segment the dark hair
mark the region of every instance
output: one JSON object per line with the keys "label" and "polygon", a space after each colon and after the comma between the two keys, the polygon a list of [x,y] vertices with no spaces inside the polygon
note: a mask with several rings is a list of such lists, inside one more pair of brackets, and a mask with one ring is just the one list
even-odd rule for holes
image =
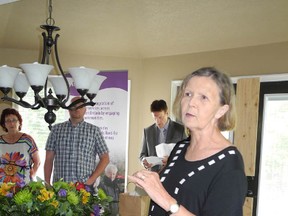
{"label": "dark hair", "polygon": [[5,120],[6,116],[10,115],[14,115],[18,118],[19,124],[19,129],[18,127],[19,131],[20,131],[22,127],[22,122],[23,122],[22,118],[20,114],[16,109],[11,108],[7,108],[3,110],[1,116],[1,121],[0,119],[1,126],[5,132],[8,132],[7,128],[5,126]]}
{"label": "dark hair", "polygon": [[154,100],[151,105],[150,107],[150,111],[153,112],[158,112],[162,111],[167,112],[168,108],[166,103],[165,101],[161,99],[162,100]]}
{"label": "dark hair", "polygon": [[235,96],[234,88],[232,83],[229,77],[225,74],[219,71],[213,67],[203,67],[187,75],[183,81],[180,87],[173,105],[173,112],[176,117],[181,119],[181,101],[186,87],[190,79],[196,76],[204,77],[208,77],[212,79],[217,85],[219,89],[220,104],[225,106],[225,104],[229,105],[229,109],[218,121],[218,128],[222,131],[228,130],[232,130],[235,126],[236,122]]}

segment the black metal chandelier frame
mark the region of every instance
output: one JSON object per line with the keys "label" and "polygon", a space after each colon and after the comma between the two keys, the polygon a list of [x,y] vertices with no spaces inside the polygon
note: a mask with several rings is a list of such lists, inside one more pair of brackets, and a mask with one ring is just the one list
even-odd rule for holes
{"label": "black metal chandelier frame", "polygon": [[[78,109],[87,106],[93,106],[96,104],[92,100],[97,96],[94,94],[88,93],[88,89],[77,89],[78,93],[80,94],[81,98],[73,102],[68,106],[66,106],[66,102],[68,101],[70,93],[70,89],[69,85],[68,80],[64,73],[59,59],[57,43],[60,36],[59,34],[56,34],[54,39],[53,37],[53,33],[60,30],[60,28],[54,25],[55,21],[52,17],[52,0],[49,0],[49,4],[48,9],[49,12],[48,17],[46,20],[46,25],[39,26],[47,32],[42,32],[43,42],[43,51],[42,55],[41,64],[49,64],[50,57],[52,59],[52,50],[54,53],[54,57],[56,61],[56,65],[62,76],[65,82],[68,91],[67,95],[56,95],[57,98],[53,97],[51,88],[47,91],[47,87],[48,77],[46,80],[44,88],[44,97],[42,97],[38,94],[43,90],[43,86],[39,86],[31,85],[31,87],[34,92],[34,104],[31,104],[23,100],[23,98],[26,94],[26,92],[15,92],[19,99],[17,100],[13,98],[8,96],[8,94],[11,90],[11,88],[7,88],[1,87],[0,88],[4,95],[1,99],[7,101],[17,104],[25,108],[35,109],[44,108],[48,110],[44,117],[45,121],[49,124],[49,129],[51,129],[52,125],[56,120],[56,115],[53,111],[57,111],[60,107],[68,110],[74,108]],[[88,103],[84,97],[85,95],[89,99]]]}

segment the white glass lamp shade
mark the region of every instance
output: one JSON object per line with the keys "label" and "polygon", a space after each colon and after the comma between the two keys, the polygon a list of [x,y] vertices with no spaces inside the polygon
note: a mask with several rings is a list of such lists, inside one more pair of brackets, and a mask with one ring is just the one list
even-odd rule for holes
{"label": "white glass lamp shade", "polygon": [[90,87],[94,77],[99,71],[95,69],[88,68],[82,67],[76,67],[72,68],[69,68],[68,70],[72,77],[74,81],[76,89],[87,89],[87,91]]}
{"label": "white glass lamp shade", "polygon": [[95,94],[97,94],[100,88],[100,87],[104,81],[104,80],[108,78],[106,76],[96,75],[95,76],[88,91],[88,93]]}
{"label": "white glass lamp shade", "polygon": [[[48,79],[51,83],[53,87],[54,91],[56,95],[63,95],[67,96],[68,92],[67,86],[65,81],[63,77],[63,76],[50,75],[49,74]],[[67,78],[68,84],[70,88],[70,85],[71,81],[69,81],[73,78]]]}
{"label": "white glass lamp shade", "polygon": [[13,87],[15,92],[27,93],[28,89],[29,89],[30,85],[24,73],[20,72],[17,76],[14,83],[14,87]]}
{"label": "white glass lamp shade", "polygon": [[6,65],[4,65],[0,67],[0,87],[11,88],[13,87],[14,82],[16,78],[16,77],[21,70],[22,69],[10,67]]}
{"label": "white glass lamp shade", "polygon": [[44,86],[49,73],[54,68],[52,65],[42,64],[36,62],[32,64],[20,64],[20,66],[24,71],[29,82],[31,86]]}

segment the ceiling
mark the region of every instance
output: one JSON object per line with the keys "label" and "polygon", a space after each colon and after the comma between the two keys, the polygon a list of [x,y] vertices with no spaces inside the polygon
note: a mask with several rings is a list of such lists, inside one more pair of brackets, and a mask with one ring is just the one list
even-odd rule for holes
{"label": "ceiling", "polygon": [[[142,58],[148,58],[193,53],[243,47],[288,41],[288,0],[282,0],[153,0],[54,0],[52,16],[55,20],[55,24],[62,29],[58,32],[60,36],[58,43],[60,52],[76,53],[107,56]],[[0,48],[25,49],[37,50],[42,42],[40,25],[44,24],[48,14],[47,0],[21,0],[14,2],[0,5]],[[5,2],[7,0],[0,0],[0,4]]]}

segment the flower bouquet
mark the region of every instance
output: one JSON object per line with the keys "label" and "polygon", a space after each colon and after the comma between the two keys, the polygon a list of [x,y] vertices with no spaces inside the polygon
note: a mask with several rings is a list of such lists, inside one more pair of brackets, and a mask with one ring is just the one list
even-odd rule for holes
{"label": "flower bouquet", "polygon": [[26,185],[11,183],[3,183],[0,187],[0,216],[21,216],[29,215],[46,216],[65,216],[104,216],[109,215],[109,204],[112,200],[112,198],[106,195],[104,191],[100,189],[94,194],[84,183],[68,183],[61,180],[53,184],[53,186],[48,185],[41,179],[37,178],[37,181],[32,181]]}

